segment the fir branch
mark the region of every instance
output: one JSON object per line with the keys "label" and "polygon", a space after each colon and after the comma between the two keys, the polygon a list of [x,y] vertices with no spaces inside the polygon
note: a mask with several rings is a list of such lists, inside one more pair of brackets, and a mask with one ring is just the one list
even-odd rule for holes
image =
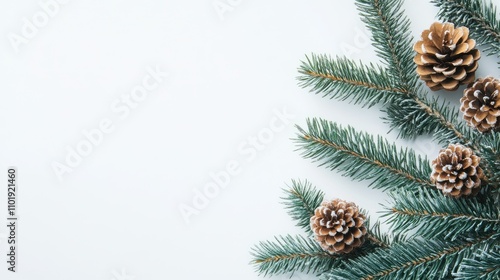
{"label": "fir branch", "polygon": [[353,260],[359,257],[369,254],[377,249],[386,246],[380,246],[384,243],[376,244],[371,238],[359,248],[349,254],[330,254],[323,250],[315,240],[311,237],[293,236],[288,235],[284,236],[275,237],[275,241],[270,241],[260,242],[260,244],[252,248],[252,255],[254,258],[252,262],[256,267],[258,274],[271,275],[299,272],[322,274],[334,268],[341,268],[347,260]]}
{"label": "fir branch", "polygon": [[477,147],[472,146],[472,140],[466,127],[454,121],[459,113],[455,110],[447,110],[447,103],[439,104],[438,99],[430,100],[420,93],[421,87],[416,74],[416,66],[413,62],[412,38],[409,27],[409,19],[403,15],[401,8],[402,0],[357,0],[357,5],[363,20],[372,33],[372,40],[378,54],[384,61],[387,71],[373,65],[365,66],[344,58],[333,60],[327,56],[313,56],[303,63],[299,70],[302,75],[298,78],[302,87],[310,87],[313,92],[341,100],[349,99],[355,103],[361,103],[365,106],[371,106],[379,102],[389,104],[387,120],[391,123],[391,129],[398,128],[400,137],[407,138],[414,138],[419,135],[433,133],[441,143],[456,138],[454,142],[466,145],[477,151]]}
{"label": "fir branch", "polygon": [[305,87],[310,87],[312,92],[317,94],[322,93],[324,97],[334,98],[343,101],[349,99],[356,104],[362,103],[363,107],[366,106],[370,107],[378,103],[386,103],[390,101],[394,94],[402,94],[402,89],[392,87],[392,82],[389,76],[379,67],[372,65],[364,65],[345,58],[339,58],[333,59],[325,55],[313,55],[306,57],[306,61],[303,60],[298,72],[303,75],[298,77],[300,86]]}
{"label": "fir branch", "polygon": [[497,10],[493,2],[484,0],[433,0],[432,2],[439,8],[438,19],[445,21],[452,22],[458,25],[466,26],[470,29],[472,37],[477,40],[478,43],[486,47],[485,51],[489,52],[490,55],[495,55],[500,56],[500,21],[498,18]]}
{"label": "fir branch", "polygon": [[404,190],[402,190],[397,193],[390,193],[393,203],[393,207],[386,207],[386,212],[384,216],[389,216],[388,222],[395,233],[404,233],[416,228],[417,234],[425,238],[430,238],[443,235],[444,237],[453,240],[459,237],[466,236],[472,234],[481,234],[498,231],[500,228],[500,215],[498,207],[491,198],[484,203],[480,203],[476,198],[466,199],[451,199],[440,195],[436,196],[423,189],[417,194]]}
{"label": "fir branch", "polygon": [[[282,198],[288,212],[292,219],[297,221],[297,226],[306,230],[308,234],[312,235],[313,233],[310,228],[310,220],[312,216],[314,216],[315,209],[324,201],[325,194],[320,190],[315,187],[308,181],[298,181],[292,180],[292,185],[289,189],[284,189],[286,196]],[[367,229],[367,239],[371,242],[373,246],[386,248],[390,246],[390,239],[387,234],[380,232],[380,223],[378,222],[371,226],[370,217],[367,211],[360,209],[360,210],[366,218],[365,222],[365,226]]]}
{"label": "fir branch", "polygon": [[485,163],[485,171],[487,176],[487,180],[489,184],[493,186],[494,188],[498,188],[500,184],[500,132],[491,132],[476,140],[481,143],[478,155],[483,159],[480,161]]}
{"label": "fir branch", "polygon": [[[343,128],[334,123],[319,119],[308,120],[306,130],[298,127],[299,133],[296,141],[303,152],[303,156],[358,180],[369,179],[374,188],[392,191],[393,204],[386,212],[396,237],[392,240],[380,232],[379,223],[372,226],[367,218],[367,242],[352,255],[344,256],[329,255],[311,238],[286,236],[277,238],[275,242],[262,242],[253,249],[254,263],[261,274],[292,273],[296,271],[317,272],[330,271],[323,275],[328,279],[447,279],[455,276],[464,279],[495,279],[499,278],[498,253],[500,218],[498,199],[489,187],[500,185],[500,135],[495,132],[482,136],[456,119],[460,112],[438,98],[428,98],[422,91],[422,84],[415,73],[410,23],[401,10],[403,0],[356,0],[362,19],[372,34],[372,41],[384,67],[364,64],[343,58],[331,58],[325,55],[307,57],[299,69],[299,84],[323,96],[370,106],[379,103],[387,104],[386,113],[392,129],[399,128],[401,137],[412,138],[422,134],[432,134],[440,144],[459,143],[470,147],[482,158],[481,165],[487,176],[487,186],[483,186],[479,197],[468,199],[448,199],[435,189],[428,178],[431,171],[428,160],[420,157],[408,149],[399,149],[382,138],[358,132],[351,127]],[[442,6],[440,17],[455,17],[454,21],[467,23],[479,43],[489,45],[489,50],[500,54],[500,22],[496,19],[497,13],[492,3],[484,4],[477,0],[432,0]],[[325,195],[307,183],[293,181],[284,203],[293,219],[303,228],[309,228],[309,219]],[[404,233],[414,230],[416,238],[405,240]]]}
{"label": "fir branch", "polygon": [[[382,248],[388,248],[391,244],[389,236],[386,234],[381,232],[380,227],[380,223],[377,221],[372,227],[370,224],[370,219],[366,219],[368,220],[364,222],[367,229],[367,239],[371,242],[376,246]],[[367,212],[364,216],[368,217]]]}
{"label": "fir branch", "polygon": [[307,181],[304,182],[292,180],[292,186],[288,189],[284,189],[286,196],[282,198],[286,209],[293,220],[297,221],[297,226],[306,230],[309,234],[313,234],[310,228],[310,219],[314,214],[315,209],[323,202],[324,197],[324,193],[313,186]]}
{"label": "fir branch", "polygon": [[326,252],[312,239],[299,236],[292,236],[289,235],[281,237],[276,237],[274,242],[269,241],[261,242],[251,250],[254,258],[252,262],[256,267],[259,274],[270,275],[290,273],[296,272],[317,273],[326,271],[333,267],[337,267],[341,265],[340,258],[336,255],[331,255]]}
{"label": "fir branch", "polygon": [[399,136],[406,138],[412,138],[427,133],[435,133],[441,142],[451,138],[438,135],[449,135],[459,143],[470,146],[472,142],[466,136],[466,132],[463,127],[452,121],[457,118],[455,112],[449,112],[445,109],[446,104],[439,106],[436,100],[429,101],[420,93],[421,89],[416,72],[416,66],[413,60],[412,38],[410,30],[410,22],[401,10],[402,0],[357,0],[357,5],[363,20],[372,33],[372,40],[378,54],[384,61],[393,78],[393,87],[400,89],[403,94],[394,99],[387,111],[392,128],[399,128]]}
{"label": "fir branch", "polygon": [[419,135],[428,134],[433,134],[435,139],[441,144],[458,143],[471,147],[475,151],[480,150],[474,143],[475,137],[470,128],[464,125],[463,122],[458,122],[459,111],[447,102],[440,102],[440,99],[436,97],[430,100],[421,94],[413,96],[416,98],[396,100],[392,103],[384,110],[387,114],[386,120],[390,121],[391,129],[398,129],[400,137],[407,138],[414,138]]}
{"label": "fir branch", "polygon": [[498,245],[488,248],[479,250],[475,253],[473,258],[469,258],[462,261],[458,272],[454,275],[457,280],[495,280],[500,279],[500,246]]}
{"label": "fir branch", "polygon": [[371,32],[373,44],[379,57],[383,59],[384,63],[388,70],[395,79],[393,80],[404,90],[416,88],[418,79],[415,73],[415,66],[412,59],[414,55],[411,47],[412,38],[410,30],[410,22],[401,10],[402,0],[355,0],[362,20]]}
{"label": "fir branch", "polygon": [[498,235],[489,235],[467,240],[444,241],[437,239],[426,240],[422,239],[413,239],[407,242],[395,244],[387,249],[380,249],[361,257],[347,261],[342,268],[333,268],[330,273],[326,274],[326,279],[361,279],[365,280],[376,279],[441,279],[451,276],[450,274],[458,269],[459,260],[472,256],[474,251],[479,247],[485,244],[490,244],[498,241]]}
{"label": "fir branch", "polygon": [[376,141],[370,134],[357,132],[351,127],[343,128],[334,123],[320,119],[307,120],[307,131],[299,127],[299,135],[295,142],[304,150],[302,154],[305,158],[310,158],[322,162],[320,166],[324,165],[333,170],[337,169],[345,175],[357,180],[373,180],[370,186],[378,189],[391,190],[402,188],[428,187],[435,188],[429,181],[430,168],[428,160],[416,155],[413,151],[406,149],[398,149],[379,136]]}

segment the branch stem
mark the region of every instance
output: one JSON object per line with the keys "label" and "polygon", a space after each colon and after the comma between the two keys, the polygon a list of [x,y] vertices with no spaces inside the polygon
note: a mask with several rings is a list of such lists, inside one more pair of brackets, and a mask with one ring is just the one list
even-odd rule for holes
{"label": "branch stem", "polygon": [[452,254],[473,246],[482,242],[490,238],[494,234],[492,234],[485,237],[466,243],[462,245],[449,248],[429,256],[422,257],[412,261],[410,261],[399,266],[388,269],[375,274],[364,277],[363,280],[370,280],[385,276],[395,272],[399,270],[404,269],[411,266],[415,266],[432,261],[436,260],[442,257],[442,256]]}
{"label": "branch stem", "polygon": [[434,188],[434,185],[428,181],[417,178],[410,174],[402,170],[397,169],[393,167],[378,160],[372,159],[364,155],[355,152],[346,148],[335,143],[306,134],[302,136],[305,140],[312,141],[322,145],[331,147],[339,151],[346,153],[350,155],[361,159],[366,162],[374,164],[382,168],[387,169],[393,173],[397,174],[422,185],[427,187]]}
{"label": "branch stem", "polygon": [[449,217],[454,218],[465,218],[469,220],[488,222],[495,223],[500,223],[500,219],[493,219],[483,218],[471,215],[461,214],[440,213],[434,212],[435,213],[430,213],[426,211],[420,212],[419,211],[403,210],[402,210],[394,208],[391,209],[393,213],[398,214],[410,216],[428,216],[445,218]]}

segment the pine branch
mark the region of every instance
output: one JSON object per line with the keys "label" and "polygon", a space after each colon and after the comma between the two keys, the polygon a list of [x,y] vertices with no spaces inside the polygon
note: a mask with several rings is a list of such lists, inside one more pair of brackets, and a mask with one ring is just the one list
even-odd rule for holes
{"label": "pine branch", "polygon": [[401,89],[392,87],[392,82],[389,76],[379,67],[372,65],[364,65],[345,58],[339,58],[333,59],[325,55],[313,55],[306,57],[299,69],[300,76],[298,78],[300,86],[305,87],[310,87],[312,92],[319,94],[323,94],[323,97],[328,97],[337,99],[343,101],[349,99],[356,104],[360,104],[370,107],[378,103],[386,103],[390,101],[394,94],[401,94]]}
{"label": "pine branch", "polygon": [[454,275],[457,280],[495,280],[500,279],[500,246],[497,245],[492,247],[485,249],[478,250],[474,255],[474,257],[463,260],[461,264],[458,272]]}
{"label": "pine branch", "polygon": [[396,234],[401,233],[405,233],[413,229],[417,229],[416,234],[425,238],[430,238],[438,236],[443,236],[448,239],[454,240],[461,237],[473,234],[485,234],[498,231],[500,228],[500,215],[498,207],[491,198],[484,203],[480,203],[476,198],[464,199],[452,199],[439,195],[435,195],[423,190],[418,193],[402,190],[397,193],[390,193],[393,203],[393,207],[386,207],[387,210],[384,216],[389,216],[388,222]]}
{"label": "pine branch", "polygon": [[457,25],[465,26],[470,29],[472,37],[481,45],[486,47],[485,51],[489,52],[490,55],[495,55],[500,56],[500,21],[498,18],[498,13],[495,5],[491,1],[483,0],[435,0],[431,1],[440,9],[437,17],[441,20],[455,23]]}
{"label": "pine branch", "polygon": [[299,70],[302,75],[298,78],[302,87],[310,87],[313,92],[341,100],[349,99],[355,103],[361,103],[365,106],[371,106],[379,102],[389,104],[387,120],[391,123],[391,129],[398,128],[400,137],[407,138],[414,138],[419,135],[433,133],[441,143],[456,138],[454,142],[466,145],[477,151],[477,147],[473,146],[469,131],[466,127],[454,121],[459,113],[455,110],[446,110],[448,103],[438,104],[438,99],[430,100],[420,93],[421,87],[416,74],[416,66],[413,62],[412,38],[409,27],[410,23],[401,10],[402,0],[355,0],[363,20],[372,33],[372,40],[378,54],[384,61],[387,71],[373,65],[365,66],[344,58],[333,60],[327,56],[313,56],[303,63]]}
{"label": "pine branch", "polygon": [[[366,221],[368,231],[366,243],[351,255],[333,256],[323,251],[315,241],[309,238],[285,236],[276,238],[274,242],[263,242],[253,249],[254,263],[261,274],[291,273],[298,271],[321,273],[328,279],[448,279],[454,276],[463,279],[499,279],[500,211],[498,207],[499,194],[492,191],[500,185],[500,134],[495,132],[481,136],[456,118],[460,112],[441,99],[427,97],[417,76],[409,21],[402,11],[402,0],[355,0],[362,18],[372,35],[372,41],[377,53],[382,60],[383,67],[367,65],[344,58],[331,58],[325,55],[307,57],[299,69],[299,83],[313,92],[333,99],[344,100],[370,107],[378,103],[386,105],[387,119],[393,129],[398,129],[402,138],[413,138],[422,134],[432,134],[440,144],[459,143],[470,147],[482,158],[481,165],[487,178],[477,198],[461,199],[450,199],[442,195],[429,180],[430,168],[428,159],[418,156],[411,150],[398,148],[381,137],[376,137],[320,119],[307,120],[307,129],[298,128],[299,133],[296,141],[304,156],[356,180],[372,180],[370,187],[391,191],[392,205],[386,209],[395,238],[382,234],[378,223],[372,226]],[[493,3],[485,4],[478,0],[432,0],[442,6],[441,17],[456,17],[455,21],[464,21],[475,35],[478,42],[486,45],[494,53],[500,53],[500,26]],[[325,196],[308,182],[292,181],[292,186],[284,199],[289,213],[298,225],[309,231],[309,219]],[[407,240],[403,235],[414,230],[414,238]]]}
{"label": "pine branch", "polygon": [[286,209],[293,220],[297,221],[297,226],[306,230],[309,234],[313,234],[310,228],[310,219],[314,214],[315,209],[320,205],[324,198],[324,193],[313,186],[307,181],[304,182],[292,180],[292,186],[288,189],[284,190],[286,196],[282,198]]}
{"label": "pine branch", "polygon": [[498,188],[500,184],[500,132],[490,132],[477,140],[481,143],[478,155],[482,157],[482,162],[485,162],[488,183],[494,187],[494,188]]}
{"label": "pine branch", "polygon": [[417,187],[426,187],[435,189],[429,180],[430,169],[428,160],[416,155],[413,151],[406,149],[398,149],[379,136],[376,141],[370,134],[357,132],[352,127],[343,128],[334,123],[324,120],[313,119],[307,121],[307,131],[299,127],[299,134],[296,140],[300,148],[304,150],[302,154],[305,158],[310,158],[322,162],[320,166],[324,165],[333,170],[337,169],[345,175],[357,180],[373,180],[370,185],[376,189],[391,190],[402,188],[412,189]]}
{"label": "pine branch", "polygon": [[458,240],[445,242],[439,239],[424,240],[422,239],[413,239],[408,242],[395,244],[387,249],[380,249],[361,257],[347,261],[342,268],[334,268],[326,275],[325,279],[361,279],[365,280],[376,279],[425,279],[431,275],[436,278],[441,279],[451,276],[450,273],[458,270],[459,260],[472,256],[474,251],[479,247],[485,244],[490,244],[498,241],[498,233],[496,236],[492,235],[483,236],[468,240]]}
{"label": "pine branch", "polygon": [[402,0],[357,0],[356,3],[362,20],[371,32],[373,45],[376,49],[378,56],[383,59],[385,65],[399,87],[404,90],[416,88],[418,79],[415,74],[415,66],[412,59],[414,55],[413,51],[411,47],[412,38],[410,30],[410,21],[401,10]]}
{"label": "pine branch", "polygon": [[413,61],[412,37],[410,30],[410,22],[401,10],[402,0],[357,0],[357,5],[363,20],[372,33],[372,40],[378,54],[384,61],[393,78],[393,86],[401,89],[404,94],[399,96],[388,108],[388,119],[391,123],[391,128],[399,128],[399,136],[406,138],[414,138],[419,135],[430,133],[435,133],[440,143],[451,139],[442,135],[451,136],[452,139],[458,139],[455,142],[470,146],[472,141],[466,137],[467,131],[461,126],[454,122],[457,114],[445,110],[447,103],[439,106],[437,100],[429,101],[420,93],[421,89],[416,72],[416,66]]}
{"label": "pine branch", "polygon": [[[310,228],[310,220],[314,213],[315,209],[324,201],[324,193],[313,186],[310,182],[306,181],[303,182],[292,180],[292,186],[288,189],[284,189],[286,196],[282,198],[288,212],[292,219],[297,221],[297,226],[306,230],[308,234],[312,235],[313,233]],[[371,226],[369,215],[367,211],[362,209],[360,210],[366,218],[365,222],[365,226],[367,229],[367,238],[375,247],[390,247],[390,239],[387,234],[381,233],[380,228],[380,223],[378,222]]]}
{"label": "pine branch", "polygon": [[353,260],[375,251],[377,248],[386,247],[383,243],[376,244],[372,239],[368,239],[361,247],[347,255],[341,254],[330,254],[323,250],[312,237],[292,236],[289,235],[285,236],[275,237],[275,241],[270,241],[260,242],[260,244],[252,248],[253,263],[260,274],[271,275],[300,272],[320,274],[335,268],[341,268],[347,260]]}
{"label": "pine branch", "polygon": [[384,110],[387,114],[386,120],[390,122],[391,129],[397,129],[401,138],[414,138],[417,136],[425,134],[433,134],[436,141],[441,144],[458,143],[471,147],[475,151],[480,150],[474,143],[475,137],[470,128],[458,121],[459,111],[447,102],[441,102],[439,98],[435,97],[430,100],[424,96],[416,96],[412,99],[404,99],[396,100],[392,103]]}
{"label": "pine branch", "polygon": [[[391,244],[390,237],[386,234],[381,232],[380,228],[380,224],[381,223],[377,222],[372,226],[370,224],[370,219],[366,219],[368,220],[364,222],[367,229],[367,239],[375,246],[382,248],[388,248]],[[367,213],[365,211],[365,217],[369,217]]]}
{"label": "pine branch", "polygon": [[276,237],[274,242],[269,241],[261,242],[251,250],[254,258],[252,262],[256,267],[259,274],[272,275],[297,272],[316,273],[324,272],[333,267],[339,267],[341,264],[341,257],[335,255],[331,255],[324,251],[315,241],[310,238],[306,238],[299,236],[292,236],[288,235],[283,237]]}

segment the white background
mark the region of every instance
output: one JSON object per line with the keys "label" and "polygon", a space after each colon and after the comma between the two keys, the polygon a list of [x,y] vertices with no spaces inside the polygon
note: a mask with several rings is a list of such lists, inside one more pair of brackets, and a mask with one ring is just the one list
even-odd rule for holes
{"label": "white background", "polygon": [[[250,248],[260,240],[267,240],[278,234],[299,233],[280,203],[281,189],[292,179],[307,179],[326,192],[329,198],[340,197],[357,203],[377,217],[386,198],[380,191],[367,189],[367,182],[354,182],[302,158],[291,140],[296,134],[295,124],[304,125],[306,117],[322,117],[366,131],[385,135],[389,128],[382,121],[377,107],[370,109],[321,98],[297,86],[297,68],[306,53],[325,53],[378,62],[367,40],[367,32],[359,18],[353,1],[316,0],[312,1],[227,1],[198,0],[192,1],[155,0],[135,1],[72,1],[62,4],[46,24],[17,46],[11,42],[12,34],[21,36],[25,17],[30,21],[43,10],[38,1],[1,1],[0,8],[0,172],[6,173],[7,166],[18,166],[18,273],[9,273],[5,261],[7,227],[5,218],[0,218],[0,279],[100,280],[193,279],[260,279],[250,263]],[[232,160],[238,163],[240,172],[187,223],[179,211],[180,205],[191,205],[196,192],[212,181],[210,172],[221,172]],[[96,129],[103,119],[111,119],[114,127],[91,152],[59,180],[53,166],[55,161],[64,165],[69,150],[86,140],[81,131]],[[125,118],[109,107],[141,83],[148,69],[157,67],[170,74]],[[433,22],[437,9],[424,1],[408,0],[405,6],[413,22],[412,31],[416,37]],[[281,130],[275,131],[252,157],[239,150],[240,145],[249,149],[249,138],[267,132],[276,112],[284,109],[295,117]],[[426,138],[411,142],[396,141],[432,157],[437,148]],[[479,75],[495,74],[496,66],[483,57]],[[4,180],[0,193],[0,217],[6,217],[6,184]],[[233,3],[232,9],[217,13],[213,3]],[[437,92],[457,105],[461,94]],[[299,274],[297,279],[314,279]],[[396,140],[396,132],[386,138]],[[288,279],[287,275],[273,279]]]}

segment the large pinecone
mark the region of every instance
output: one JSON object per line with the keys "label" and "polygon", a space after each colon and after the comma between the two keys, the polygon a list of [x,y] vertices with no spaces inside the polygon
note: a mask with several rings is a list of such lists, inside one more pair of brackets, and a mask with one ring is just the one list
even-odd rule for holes
{"label": "large pinecone", "polygon": [[488,77],[483,79],[479,78],[473,85],[468,87],[464,92],[464,96],[460,99],[461,103],[461,107],[460,109],[464,114],[464,118],[470,126],[477,128],[481,132],[487,132],[491,130],[497,130],[500,126],[500,99],[499,95],[500,89],[500,81],[491,77]]}
{"label": "large pinecone", "polygon": [[311,217],[310,224],[311,228],[315,235],[316,239],[322,248],[330,253],[349,253],[355,248],[359,247],[363,244],[365,235],[367,231],[364,225],[365,217],[354,203],[338,199],[331,201],[324,201],[319,207],[315,209],[315,215]]}
{"label": "large pinecone", "polygon": [[483,172],[481,168],[479,167],[480,157],[474,155],[471,149],[461,145],[450,144],[446,149],[440,150],[438,157],[432,161],[433,172],[431,176],[431,179],[438,189],[441,189],[444,194],[455,197],[474,195],[478,193],[480,188]]}
{"label": "large pinecone", "polygon": [[461,27],[455,28],[452,23],[444,23],[436,22],[431,25],[430,29],[422,32],[422,38],[414,45],[414,49],[417,53],[413,61],[417,64],[417,72],[431,90],[438,90],[442,89],[451,90],[456,90],[462,84],[468,84],[474,81],[475,77],[475,72],[478,67],[478,61],[480,58],[480,52],[475,48],[476,44],[475,40],[469,38],[469,29],[465,27]]}

